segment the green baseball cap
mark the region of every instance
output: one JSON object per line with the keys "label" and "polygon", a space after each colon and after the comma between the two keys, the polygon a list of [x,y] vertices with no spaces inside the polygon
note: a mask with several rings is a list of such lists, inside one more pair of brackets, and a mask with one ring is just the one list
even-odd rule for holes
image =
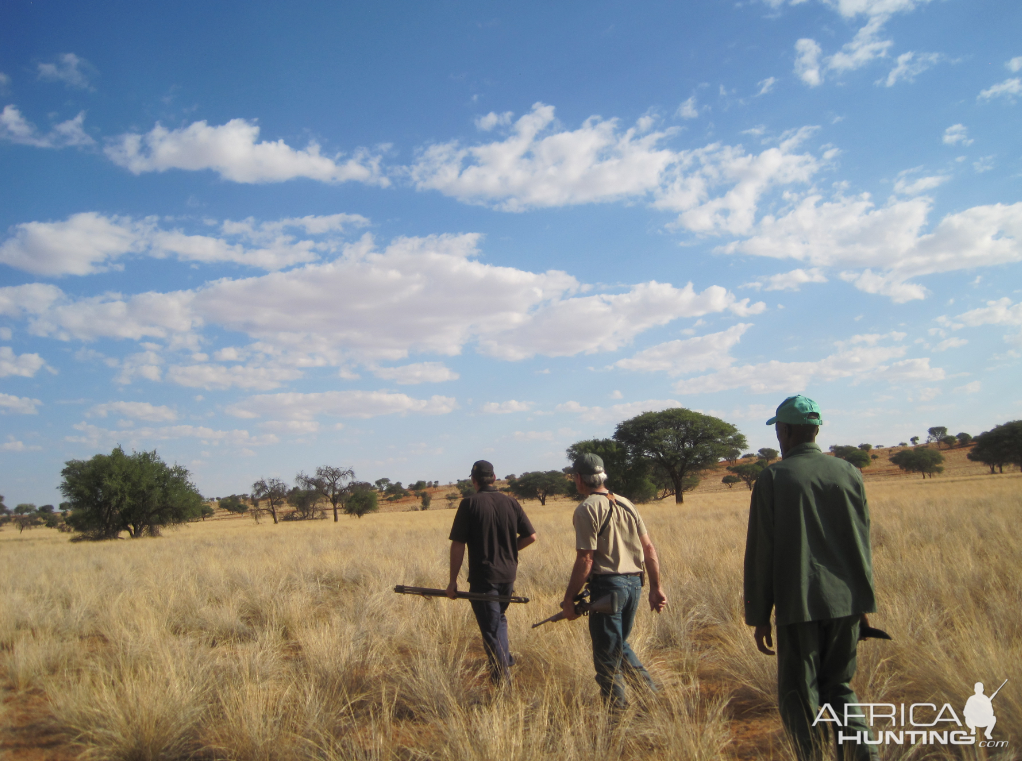
{"label": "green baseball cap", "polygon": [[572,467],[573,472],[583,475],[595,475],[604,472],[604,464],[602,458],[595,454],[591,453],[585,453],[579,457],[573,462]]}
{"label": "green baseball cap", "polygon": [[822,414],[819,407],[813,400],[801,395],[786,398],[777,408],[774,417],[766,421],[766,425],[773,425],[778,422],[797,425],[812,425],[819,426],[823,424]]}

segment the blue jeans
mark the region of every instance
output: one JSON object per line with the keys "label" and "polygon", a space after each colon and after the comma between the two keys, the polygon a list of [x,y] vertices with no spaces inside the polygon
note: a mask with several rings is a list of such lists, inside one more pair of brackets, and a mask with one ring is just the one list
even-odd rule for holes
{"label": "blue jeans", "polygon": [[[505,612],[510,603],[505,602],[489,602],[472,600],[471,604],[482,636],[484,647],[488,657],[492,682],[497,683],[508,681],[510,668],[515,662],[510,653]],[[514,589],[513,582],[504,583],[470,582],[469,592],[488,594],[496,596],[512,596]]]}
{"label": "blue jeans", "polygon": [[627,704],[624,691],[625,676],[631,681],[656,689],[651,677],[627,642],[639,604],[642,590],[639,576],[594,574],[589,583],[591,601],[595,601],[608,594],[615,596],[614,612],[609,614],[589,613],[589,628],[593,649],[593,659],[597,681],[604,699],[609,701],[614,708],[624,708]]}

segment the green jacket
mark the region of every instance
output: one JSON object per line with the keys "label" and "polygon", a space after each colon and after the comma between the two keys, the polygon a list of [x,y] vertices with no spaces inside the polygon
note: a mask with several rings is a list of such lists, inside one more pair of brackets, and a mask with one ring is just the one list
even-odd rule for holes
{"label": "green jacket", "polygon": [[744,568],[745,621],[751,627],[770,623],[771,608],[776,607],[776,625],[836,618],[875,611],[868,507],[861,475],[853,465],[839,458],[824,455],[814,442],[795,446],[780,461],[766,468],[757,479],[751,501]]}

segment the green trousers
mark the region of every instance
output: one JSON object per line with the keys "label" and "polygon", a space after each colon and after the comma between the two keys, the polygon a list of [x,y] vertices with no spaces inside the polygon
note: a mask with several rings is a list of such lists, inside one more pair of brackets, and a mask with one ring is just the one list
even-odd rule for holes
{"label": "green trousers", "polygon": [[[783,724],[795,744],[800,761],[831,756],[828,748],[835,747],[837,727],[832,723],[821,722],[815,729],[812,725],[823,704],[830,704],[836,716],[843,720],[845,704],[859,702],[849,683],[856,672],[856,651],[859,629],[859,615],[841,618],[777,626],[777,641],[779,708]],[[838,749],[838,758],[849,758],[858,761],[877,761],[876,746],[846,741]],[[848,725],[840,728],[846,737],[861,731],[870,732],[865,720],[850,718]],[[828,740],[826,727],[832,728],[833,738]]]}

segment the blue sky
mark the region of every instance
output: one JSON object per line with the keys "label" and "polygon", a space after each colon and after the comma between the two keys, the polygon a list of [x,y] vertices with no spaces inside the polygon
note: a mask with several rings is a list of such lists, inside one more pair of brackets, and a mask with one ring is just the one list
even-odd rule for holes
{"label": "blue sky", "polygon": [[675,3],[257,3],[91,4],[10,0],[0,10],[0,486],[8,504],[57,502],[62,463],[121,446],[152,450],[189,468],[204,495],[246,492],[257,477],[283,477],[324,464],[352,466],[360,479],[447,480],[464,477],[475,458],[492,459],[501,474],[562,467],[567,444],[612,433],[617,423],[643,411],[683,405],[738,424],[753,449],[774,443],[764,421],[786,395],[803,392],[820,402],[826,417],[821,443],[895,444],[938,424],[974,434],[1022,414],[1022,143],[1019,139],[1022,92],[1022,6],[1013,0],[765,0]]}

